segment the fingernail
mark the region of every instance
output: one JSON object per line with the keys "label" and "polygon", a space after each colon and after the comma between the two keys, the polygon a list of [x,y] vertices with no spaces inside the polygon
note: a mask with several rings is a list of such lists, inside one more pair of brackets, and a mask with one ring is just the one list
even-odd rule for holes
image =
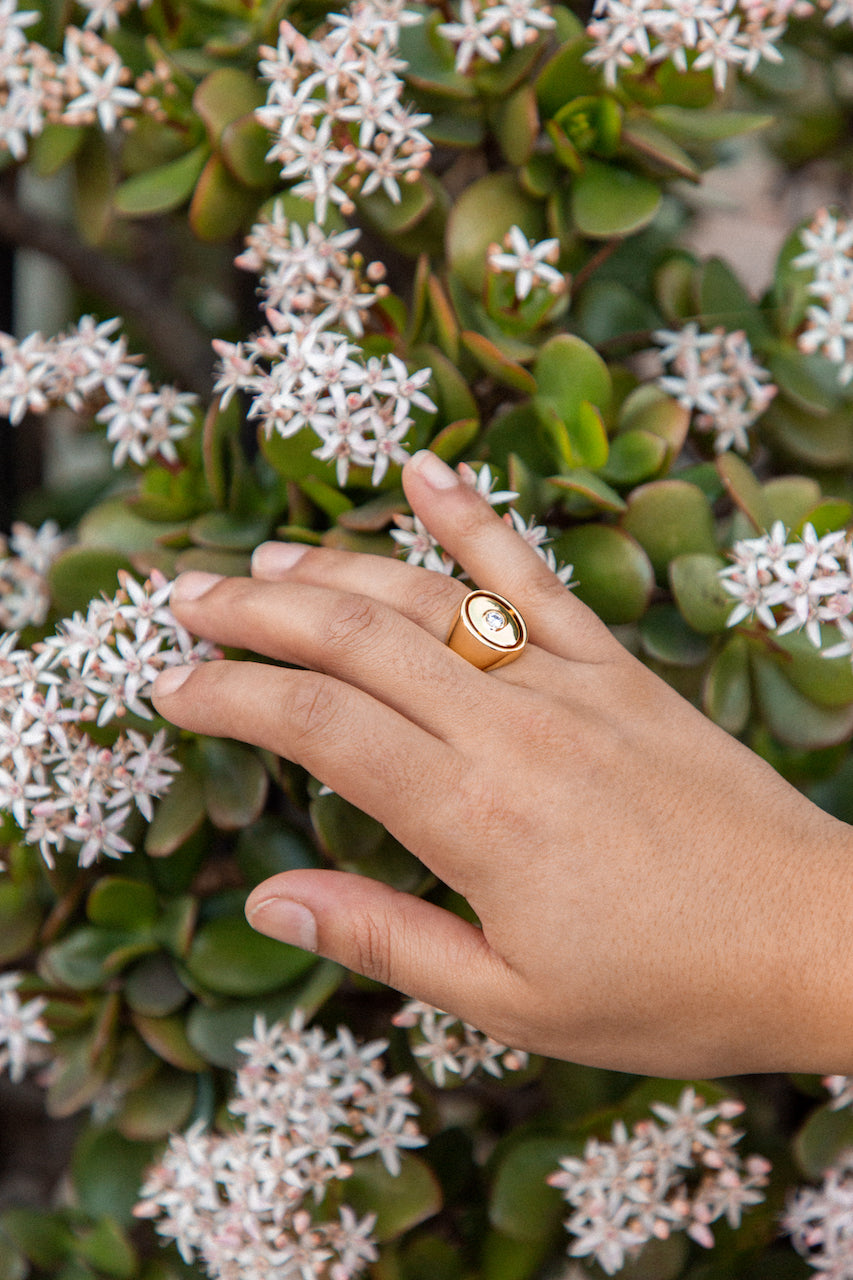
{"label": "fingernail", "polygon": [[314,916],[307,907],[290,899],[276,897],[266,899],[246,910],[247,919],[253,928],[266,935],[308,951],[316,952],[318,947],[317,928]]}
{"label": "fingernail", "polygon": [[457,485],[459,480],[455,472],[433,452],[429,450],[422,450],[414,454],[409,464],[410,468],[414,469],[429,486],[438,490],[447,490]]}
{"label": "fingernail", "polygon": [[169,695],[177,691],[189,677],[194,669],[192,665],[179,665],[168,668],[158,675],[152,687],[152,693],[154,697],[162,695]]}
{"label": "fingernail", "polygon": [[223,575],[198,571],[188,571],[178,577],[172,590],[171,597],[171,602],[186,602],[198,599],[223,579]]}
{"label": "fingernail", "polygon": [[309,548],[305,544],[281,542],[266,542],[257,547],[252,556],[252,571],[259,576],[273,576],[291,569],[303,556]]}

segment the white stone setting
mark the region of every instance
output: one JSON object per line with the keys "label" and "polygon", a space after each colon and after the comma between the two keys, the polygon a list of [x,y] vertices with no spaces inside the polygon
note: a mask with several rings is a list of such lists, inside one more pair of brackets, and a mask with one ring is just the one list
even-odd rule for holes
{"label": "white stone setting", "polygon": [[497,609],[491,609],[483,615],[483,620],[490,630],[496,631],[501,629],[507,624],[508,620],[505,614],[501,611]]}

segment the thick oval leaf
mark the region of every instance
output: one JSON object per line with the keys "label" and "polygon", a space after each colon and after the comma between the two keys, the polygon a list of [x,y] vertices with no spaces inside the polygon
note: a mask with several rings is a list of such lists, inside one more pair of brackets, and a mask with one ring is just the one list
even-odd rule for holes
{"label": "thick oval leaf", "polygon": [[165,1062],[183,1071],[194,1072],[205,1070],[207,1066],[206,1060],[192,1047],[187,1038],[183,1019],[176,1015],[160,1017],[133,1012],[132,1017],[133,1026],[145,1044]]}
{"label": "thick oval leaf", "polygon": [[131,1141],[112,1128],[91,1128],[82,1133],[76,1144],[72,1158],[71,1175],[76,1201],[83,1210],[96,1217],[104,1215],[121,1224],[129,1226],[135,1221],[132,1211],[139,1198],[139,1191],[146,1169],[154,1157],[155,1148],[151,1145]]}
{"label": "thick oval leaf", "polygon": [[125,216],[140,217],[163,213],[178,208],[190,198],[210,154],[208,144],[201,144],[186,154],[161,166],[132,176],[119,185],[115,193],[114,202],[117,211]]}
{"label": "thick oval leaf", "polygon": [[728,493],[734,503],[751,521],[756,531],[769,529],[770,525],[769,514],[762,487],[746,463],[734,453],[725,453],[718,458],[716,466]]}
{"label": "thick oval leaf", "polygon": [[244,1061],[243,1056],[235,1047],[236,1042],[251,1035],[255,1017],[262,1014],[270,1026],[278,1020],[288,1021],[298,1007],[309,1018],[339,986],[345,972],[342,967],[330,961],[320,961],[305,982],[285,992],[266,997],[234,1002],[218,1008],[196,1003],[187,1019],[187,1033],[190,1043],[212,1065],[234,1070]]}
{"label": "thick oval leaf", "polygon": [[90,923],[103,928],[129,931],[148,930],[156,918],[158,910],[157,894],[150,884],[120,876],[103,876],[94,886],[87,897],[86,911]]}
{"label": "thick oval leaf", "polygon": [[257,819],[263,810],[269,787],[269,776],[262,762],[254,751],[242,744],[223,739],[199,738],[199,747],[206,809],[211,821],[222,830],[239,830]]}
{"label": "thick oval leaf", "polygon": [[196,1096],[196,1082],[194,1077],[173,1068],[166,1067],[128,1096],[116,1118],[116,1127],[123,1136],[136,1142],[144,1142],[163,1139],[185,1127],[190,1119]]}
{"label": "thick oval leaf", "polygon": [[813,1111],[794,1139],[793,1147],[798,1161],[806,1177],[817,1180],[821,1178],[829,1166],[833,1164],[839,1155],[853,1147],[853,1112],[848,1108],[841,1110],[833,1110],[827,1105]]}
{"label": "thick oval leaf", "polygon": [[65,1259],[73,1252],[74,1237],[69,1227],[56,1216],[49,1215],[37,1208],[6,1208],[0,1216],[0,1230],[7,1239],[11,1240],[34,1265],[56,1273]]}
{"label": "thick oval leaf", "polygon": [[492,243],[500,243],[512,225],[518,225],[525,235],[538,241],[543,237],[545,229],[543,210],[519,188],[513,173],[492,173],[468,186],[457,200],[448,219],[446,234],[446,252],[451,268],[473,292],[481,293],[485,280],[487,250]]}
{"label": "thick oval leaf", "polygon": [[34,889],[28,885],[18,885],[5,878],[0,883],[0,964],[7,964],[26,954],[36,940],[41,924],[42,914],[39,908]]}
{"label": "thick oval leaf", "polygon": [[602,477],[610,483],[620,485],[634,485],[650,478],[663,468],[669,452],[667,442],[658,435],[645,430],[634,429],[620,433],[611,441],[607,461],[600,470]]}
{"label": "thick oval leaf", "polygon": [[249,225],[257,209],[258,197],[234,178],[218,155],[214,154],[209,157],[196,184],[189,210],[189,221],[194,234],[203,241],[214,242],[226,240]]}
{"label": "thick oval leaf", "polygon": [[599,510],[619,512],[625,510],[625,503],[616,491],[599,475],[584,468],[578,468],[558,476],[550,477],[548,483],[558,489],[575,493],[587,498],[592,505]]}
{"label": "thick oval leaf", "polygon": [[546,1184],[546,1176],[559,1170],[559,1159],[569,1153],[566,1138],[533,1136],[513,1145],[500,1165],[494,1178],[489,1205],[489,1222],[506,1236],[519,1241],[551,1240],[559,1226],[565,1207],[562,1193]]}
{"label": "thick oval leaf", "polygon": [[629,496],[627,510],[622,518],[622,528],[633,536],[648,554],[656,573],[664,576],[671,560],[688,553],[716,554],[713,516],[708,500],[698,487],[685,481],[672,479],[651,482],[637,489]]}
{"label": "thick oval leaf", "polygon": [[179,536],[185,532],[186,526],[184,521],[156,521],[145,519],[122,497],[108,499],[89,510],[80,522],[78,529],[78,543],[83,546],[106,548],[129,555],[153,548],[160,539]]}
{"label": "thick oval leaf", "polygon": [[667,443],[669,461],[680,452],[687,436],[690,420],[690,411],[652,384],[644,384],[632,391],[622,405],[618,425],[619,433],[626,433],[634,430],[644,431],[657,436]]}
{"label": "thick oval leaf", "polygon": [[277,183],[278,169],[266,159],[270,140],[268,131],[251,115],[230,122],[223,130],[219,146],[221,156],[230,173],[244,186],[261,189],[272,187]]}
{"label": "thick oval leaf", "polygon": [[705,662],[710,653],[710,644],[706,637],[689,626],[675,606],[667,603],[652,605],[640,621],[639,632],[642,646],[648,656],[666,665],[688,668],[698,666]]}
{"label": "thick oval leaf", "polygon": [[821,492],[819,483],[810,477],[795,475],[774,477],[763,485],[764,503],[768,519],[772,522],[781,520],[788,530],[794,529],[821,500]]}
{"label": "thick oval leaf", "polygon": [[[773,637],[774,643],[789,659],[783,665],[786,678],[811,701],[828,708],[843,708],[853,702],[853,669],[848,658],[843,657],[828,659],[812,644],[804,632],[793,632],[781,637]],[[823,633],[824,644],[828,645],[828,640],[836,635],[831,628],[824,628]]]}
{"label": "thick oval leaf", "polygon": [[463,330],[461,334],[461,341],[466,350],[470,352],[485,371],[500,383],[528,395],[534,394],[536,390],[536,382],[530,372],[521,365],[510,359],[491,341],[475,331]]}
{"label": "thick oval leaf", "polygon": [[377,1214],[374,1236],[380,1241],[393,1239],[435,1214],[442,1208],[442,1195],[440,1186],[432,1171],[425,1162],[409,1152],[402,1152],[400,1173],[396,1177],[389,1173],[379,1156],[369,1156],[353,1161],[353,1174],[346,1180],[346,1200],[359,1216],[369,1213]]}
{"label": "thick oval leaf", "polygon": [[647,555],[636,541],[621,529],[599,524],[590,524],[575,528],[555,539],[553,545],[558,561],[572,564],[578,584],[574,593],[607,623],[613,625],[635,621],[646,611],[654,585],[654,574]]}
{"label": "thick oval leaf", "polygon": [[544,344],[533,366],[533,374],[537,388],[536,403],[551,410],[566,427],[570,442],[580,451],[596,457],[580,456],[570,460],[570,465],[601,466],[606,459],[606,435],[602,441],[600,424],[592,428],[589,416],[590,405],[604,414],[609,410],[612,394],[611,377],[606,364],[592,347],[574,335],[559,334]]}
{"label": "thick oval leaf", "polygon": [[766,320],[731,268],[719,258],[710,258],[701,268],[699,280],[699,295],[704,327],[709,328],[722,324],[728,330],[743,329],[752,343],[764,341],[770,336]]}
{"label": "thick oval leaf", "polygon": [[199,829],[205,817],[204,789],[200,778],[194,771],[185,768],[175,776],[167,793],[157,802],[152,821],[147,827],[145,839],[145,851],[152,857],[164,857],[173,853]]}
{"label": "thick oval leaf", "polygon": [[670,563],[669,572],[670,584],[679,609],[684,619],[695,631],[707,634],[726,631],[733,604],[732,598],[724,589],[719,575],[726,563],[720,556],[697,553],[692,553],[677,557]]}
{"label": "thick oval leaf", "polygon": [[658,212],[662,198],[660,189],[653,181],[623,168],[587,158],[583,172],[573,182],[571,203],[573,220],[580,233],[596,240],[631,235],[649,224]]}
{"label": "thick oval leaf", "polygon": [[200,546],[228,550],[251,551],[269,535],[269,522],[261,515],[237,516],[225,511],[208,512],[191,523],[189,532],[193,542]]}
{"label": "thick oval leaf", "polygon": [[831,746],[844,741],[853,733],[853,704],[837,709],[821,707],[800,693],[784,674],[780,663],[755,651],[751,656],[756,695],[760,711],[769,730],[780,741],[794,748],[808,751]]}
{"label": "thick oval leaf", "polygon": [[538,102],[543,119],[553,118],[564,105],[579,96],[594,94],[600,89],[599,73],[583,59],[589,48],[589,42],[583,35],[563,44],[541,71],[536,81],[535,88]]}
{"label": "thick oval leaf", "polygon": [[739,735],[747,726],[751,708],[751,692],[748,647],[744,637],[735,635],[716,656],[710,667],[703,686],[703,708],[707,715],[730,734]]}
{"label": "thick oval leaf", "polygon": [[204,123],[212,146],[217,147],[226,126],[248,115],[264,103],[265,94],[262,86],[253,75],[232,67],[219,67],[206,76],[198,86],[193,96],[193,109]]}
{"label": "thick oval leaf", "polygon": [[254,884],[273,875],[293,869],[318,867],[321,861],[315,850],[304,837],[286,828],[280,819],[266,814],[256,822],[240,832],[237,840],[236,857],[239,866],[249,884]]}
{"label": "thick oval leaf", "polygon": [[114,1220],[105,1217],[87,1229],[78,1231],[75,1246],[78,1256],[114,1280],[129,1280],[137,1274],[138,1260],[134,1250],[124,1233]]}
{"label": "thick oval leaf", "polygon": [[164,1017],[175,1012],[186,1002],[189,993],[181,981],[171,960],[167,955],[160,953],[144,957],[130,972],[124,984],[124,998],[130,1009],[137,1013],[151,1017]]}
{"label": "thick oval leaf", "polygon": [[46,575],[55,609],[65,617],[78,610],[85,612],[90,601],[96,598],[103,592],[112,597],[118,589],[118,574],[121,569],[133,573],[132,563],[121,553],[107,549],[84,547],[73,547],[59,555]]}
{"label": "thick oval leaf", "polygon": [[778,394],[762,417],[762,434],[788,456],[810,467],[827,468],[848,466],[853,458],[853,437],[851,437],[849,412],[845,411],[821,417],[800,407],[783,394]]}
{"label": "thick oval leaf", "polygon": [[387,235],[399,235],[409,232],[425,219],[436,203],[437,191],[423,175],[417,182],[400,184],[401,199],[396,203],[381,189],[357,200],[358,208],[368,222]]}
{"label": "thick oval leaf", "polygon": [[850,525],[853,515],[853,507],[848,500],[836,498],[827,498],[810,509],[794,529],[795,534],[801,534],[805,524],[810,522],[819,537]]}
{"label": "thick oval leaf", "polygon": [[247,996],[267,993],[292,983],[316,963],[316,957],[311,953],[257,933],[242,917],[228,917],[207,922],[197,931],[185,962],[190,976],[205,990],[226,996]]}
{"label": "thick oval leaf", "polygon": [[133,934],[123,930],[103,929],[85,925],[77,928],[60,941],[47,948],[40,957],[39,971],[47,981],[78,991],[93,990],[101,986],[107,981],[109,974],[108,962],[115,953],[120,952],[135,941]]}
{"label": "thick oval leaf", "polygon": [[532,155],[539,128],[536,96],[532,86],[524,85],[508,97],[496,115],[494,130],[506,158],[511,165],[518,166],[525,164]]}

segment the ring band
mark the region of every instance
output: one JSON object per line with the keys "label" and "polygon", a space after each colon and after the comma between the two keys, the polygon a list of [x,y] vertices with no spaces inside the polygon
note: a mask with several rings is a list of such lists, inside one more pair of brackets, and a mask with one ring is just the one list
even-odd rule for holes
{"label": "ring band", "polygon": [[449,633],[446,643],[455,652],[481,670],[492,670],[515,660],[522,652],[527,642],[527,628],[521,615],[509,601],[495,593],[478,590],[469,593],[462,601]]}

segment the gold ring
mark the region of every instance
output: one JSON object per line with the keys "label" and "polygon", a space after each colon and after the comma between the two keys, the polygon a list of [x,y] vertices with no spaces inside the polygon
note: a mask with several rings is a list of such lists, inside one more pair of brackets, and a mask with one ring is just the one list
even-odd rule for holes
{"label": "gold ring", "polygon": [[481,670],[492,670],[515,660],[522,652],[527,642],[527,628],[521,615],[509,601],[493,592],[475,590],[468,594],[462,601],[449,633],[446,643],[454,651]]}

